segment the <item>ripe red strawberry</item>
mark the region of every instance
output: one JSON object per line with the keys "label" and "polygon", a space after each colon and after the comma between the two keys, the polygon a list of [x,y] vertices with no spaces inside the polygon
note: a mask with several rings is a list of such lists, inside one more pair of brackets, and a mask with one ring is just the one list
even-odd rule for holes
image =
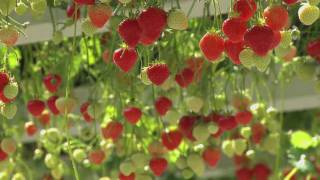
{"label": "ripe red strawberry", "polygon": [[7,153],[4,152],[1,148],[0,146],[0,162],[6,160],[8,156]]}
{"label": "ripe red strawberry", "polygon": [[51,96],[47,101],[47,105],[49,109],[54,115],[58,115],[59,114],[59,110],[57,108],[55,104],[56,100],[60,97],[56,96]]}
{"label": "ripe red strawberry", "polygon": [[273,44],[272,42],[271,49],[277,48],[276,47],[280,44],[281,40],[281,32],[279,31],[273,31],[274,37]]}
{"label": "ripe red strawberry", "polygon": [[55,93],[61,84],[62,82],[61,76],[58,74],[49,74],[43,78],[43,82],[47,90],[52,93]]}
{"label": "ripe red strawberry", "polygon": [[1,42],[8,46],[12,46],[15,45],[18,40],[19,36],[19,32],[13,27],[9,26],[10,27],[5,27],[0,29],[0,42]]}
{"label": "ripe red strawberry", "polygon": [[284,7],[280,6],[271,6],[273,7],[268,7],[265,9],[263,14],[266,24],[267,25],[274,31],[278,31],[284,28],[287,24],[289,19],[289,15],[287,10]]}
{"label": "ripe red strawberry", "polygon": [[289,5],[293,5],[297,3],[299,0],[284,0],[282,1]]}
{"label": "ripe red strawberry", "polygon": [[136,19],[126,19],[120,23],[118,29],[119,34],[126,44],[130,47],[134,48],[139,42],[139,41],[141,38],[142,31]]}
{"label": "ripe red strawberry", "polygon": [[253,124],[251,128],[252,130],[252,134],[251,138],[253,142],[253,143],[257,144],[261,144],[260,143],[264,136],[266,132],[266,128],[264,127],[265,126],[259,123],[254,123],[256,124]]}
{"label": "ripe red strawberry", "polygon": [[32,136],[37,132],[37,128],[35,124],[31,121],[27,122],[26,122],[24,126],[26,132],[28,136]]}
{"label": "ripe red strawberry", "polygon": [[247,45],[259,56],[263,56],[267,55],[268,51],[271,50],[272,44],[274,40],[274,35],[272,29],[271,29],[267,26],[261,26],[258,25],[254,26],[246,32],[244,38],[246,46]]}
{"label": "ripe red strawberry", "polygon": [[92,24],[98,28],[102,28],[107,22],[112,15],[112,9],[109,5],[103,4],[96,4],[94,5],[90,5],[88,8],[88,15]]}
{"label": "ripe red strawberry", "polygon": [[169,150],[173,150],[177,148],[180,144],[182,140],[182,136],[183,137],[180,131],[176,130],[173,130],[169,132],[163,132],[161,136],[162,142],[163,145]]}
{"label": "ripe red strawberry", "polygon": [[128,122],[134,125],[135,124],[139,121],[142,115],[142,113],[140,109],[136,107],[129,107],[125,109],[123,113],[123,115]]}
{"label": "ripe red strawberry", "polygon": [[252,171],[253,172],[253,176],[258,180],[268,180],[270,175],[271,175],[271,171],[269,167],[267,165],[260,163],[258,164],[256,164]]}
{"label": "ripe red strawberry", "polygon": [[38,118],[38,119],[43,126],[46,126],[50,124],[50,115],[48,111],[44,111]]}
{"label": "ripe red strawberry", "polygon": [[202,154],[202,157],[207,164],[211,167],[215,167],[219,161],[221,157],[221,153],[220,153],[219,149],[209,147],[207,148],[206,148]]}
{"label": "ripe red strawberry", "polygon": [[139,41],[142,45],[147,46],[154,44],[155,41],[160,38],[162,32],[155,32],[149,33],[143,32],[141,35],[140,39]]}
{"label": "ripe red strawberry", "polygon": [[3,91],[4,87],[9,83],[9,75],[5,72],[0,72],[0,91]]}
{"label": "ripe red strawberry", "polygon": [[222,30],[226,36],[227,36],[229,40],[235,43],[243,41],[244,35],[247,29],[247,22],[242,20],[242,19],[232,17],[234,18],[229,18],[224,21],[222,26]]}
{"label": "ripe red strawberry", "polygon": [[172,106],[172,101],[168,98],[164,96],[160,96],[162,97],[157,98],[155,102],[155,108],[158,113],[160,116],[164,116],[167,112]]}
{"label": "ripe red strawberry", "polygon": [[167,23],[167,16],[165,11],[161,9],[154,7],[149,7],[149,8],[142,11],[138,17],[138,22],[143,34],[147,36],[148,37],[150,37],[151,33],[153,35],[161,33],[164,29]]}
{"label": "ripe red strawberry", "polygon": [[196,117],[190,116],[184,116],[180,118],[178,126],[179,128],[179,130],[184,136],[185,137],[192,141],[196,140],[195,139],[193,136],[193,127],[196,121]]}
{"label": "ripe red strawberry", "polygon": [[307,53],[312,57],[316,58],[320,57],[320,38],[309,42],[308,41],[307,48]]}
{"label": "ripe red strawberry", "polygon": [[74,2],[80,5],[93,5],[95,2],[95,0],[74,0]]}
{"label": "ripe red strawberry", "polygon": [[237,0],[234,5],[233,8],[234,11],[239,14],[239,18],[240,18],[245,21],[247,21],[253,16],[257,9],[257,4],[256,6],[255,0]]}
{"label": "ripe red strawberry", "polygon": [[123,130],[123,126],[120,122],[113,121],[109,122],[106,126],[106,127],[101,128],[102,134],[105,139],[109,139],[116,140],[121,136]]}
{"label": "ripe red strawberry", "polygon": [[162,84],[168,79],[170,72],[168,67],[166,63],[165,65],[164,63],[162,64],[156,64],[152,65],[147,68],[147,75],[150,81],[154,84],[158,86]]}
{"label": "ripe red strawberry", "polygon": [[238,124],[237,125],[237,121],[236,121],[234,116],[227,116],[222,118],[218,121],[220,122],[218,123],[220,128],[224,131],[230,131],[236,128]]}
{"label": "ripe red strawberry", "polygon": [[236,171],[236,174],[237,180],[251,180],[252,178],[252,170],[251,170],[247,168],[244,167],[239,169]]}
{"label": "ripe red strawberry", "polygon": [[241,42],[235,43],[229,40],[226,40],[225,43],[225,51],[230,60],[235,64],[239,65],[240,64],[241,64],[239,57],[240,52],[244,49],[244,42]]}
{"label": "ripe red strawberry", "polygon": [[236,112],[235,119],[237,122],[238,123],[244,125],[248,124],[249,123],[250,123],[253,118],[253,114],[249,111],[245,110],[246,111],[241,111],[237,113]]}
{"label": "ripe red strawberry", "polygon": [[180,73],[176,74],[175,79],[175,80],[178,84],[180,87],[185,88],[189,86],[192,82],[194,78],[194,72],[189,68],[184,68]]}
{"label": "ripe red strawberry", "polygon": [[27,108],[29,112],[30,113],[34,116],[38,116],[41,115],[45,108],[45,103],[43,101],[36,99],[32,100],[29,100],[27,106]]}
{"label": "ripe red strawberry", "polygon": [[75,13],[75,6],[74,4],[70,4],[70,6],[69,4],[66,10],[67,17],[72,18],[75,20],[78,20],[80,17],[80,10],[78,7],[76,14]]}
{"label": "ripe red strawberry", "polygon": [[82,104],[80,108],[80,113],[81,111],[82,116],[86,122],[90,123],[91,122],[95,119],[94,118],[90,116],[88,112],[88,108],[90,104],[90,102],[86,102]]}
{"label": "ripe red strawberry", "polygon": [[214,33],[206,33],[202,38],[199,43],[199,46],[206,59],[210,61],[214,61],[218,59],[220,57],[224,50],[224,40],[218,35]]}
{"label": "ripe red strawberry", "polygon": [[125,48],[121,48],[116,50],[115,51],[113,55],[113,61],[121,70],[125,72],[129,72],[134,66],[138,58],[137,52],[133,48],[123,49]]}
{"label": "ripe red strawberry", "polygon": [[127,176],[123,175],[125,174],[119,173],[119,177],[118,175],[119,180],[135,180],[135,173],[131,173],[131,174]]}
{"label": "ripe red strawberry", "polygon": [[151,159],[149,163],[149,166],[151,170],[155,176],[161,176],[165,171],[167,169],[168,163],[166,159],[159,157],[155,157]]}
{"label": "ripe red strawberry", "polygon": [[103,150],[93,150],[95,151],[91,151],[88,156],[89,161],[93,164],[99,165],[102,164],[105,159],[105,154]]}

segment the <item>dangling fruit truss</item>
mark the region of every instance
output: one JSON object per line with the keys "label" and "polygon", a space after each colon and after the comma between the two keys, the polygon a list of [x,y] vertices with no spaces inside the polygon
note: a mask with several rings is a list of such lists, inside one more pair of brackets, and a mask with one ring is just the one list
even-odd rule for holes
{"label": "dangling fruit truss", "polygon": [[[125,180],[180,179],[214,179],[269,180],[320,179],[320,160],[319,115],[305,117],[284,112],[284,100],[288,85],[296,80],[313,82],[315,90],[320,91],[319,69],[320,47],[319,0],[117,0],[0,0],[0,26],[1,58],[0,87],[1,113],[0,180],[75,179]],[[42,17],[49,18],[52,25],[52,37],[51,41],[20,45],[19,39],[28,39],[27,28]],[[63,37],[66,29],[72,30],[71,37]],[[182,4],[190,1],[190,7],[182,9]],[[200,12],[200,17],[189,16],[195,11]],[[56,19],[64,11],[67,17],[62,19]],[[300,118],[295,123],[288,118]],[[201,3],[203,8],[196,8]],[[38,35],[45,33],[38,30]]]}

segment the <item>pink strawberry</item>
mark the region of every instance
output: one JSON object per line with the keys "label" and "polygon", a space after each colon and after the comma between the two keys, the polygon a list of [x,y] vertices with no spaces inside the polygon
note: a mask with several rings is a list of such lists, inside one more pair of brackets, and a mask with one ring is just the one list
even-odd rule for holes
{"label": "pink strawberry", "polygon": [[26,132],[28,136],[32,136],[37,132],[37,128],[33,122],[31,121],[27,122],[26,122],[24,126]]}
{"label": "pink strawberry", "polygon": [[167,169],[168,163],[166,159],[159,157],[155,157],[150,160],[149,165],[151,170],[155,176],[161,176],[165,171]]}
{"label": "pink strawberry", "polygon": [[0,29],[0,42],[1,42],[8,46],[12,46],[15,45],[18,40],[19,36],[19,33],[14,27],[10,26],[9,27],[5,27]]}
{"label": "pink strawberry", "polygon": [[237,0],[234,5],[233,8],[234,11],[239,14],[239,18],[240,18],[245,21],[247,21],[253,16],[257,9],[257,4],[256,6],[255,0]]}
{"label": "pink strawberry", "polygon": [[142,113],[140,109],[136,107],[129,107],[125,109],[123,113],[124,116],[127,121],[132,124],[136,124],[140,119],[142,115]]}
{"label": "pink strawberry", "polygon": [[102,150],[93,150],[95,151],[91,151],[88,156],[89,161],[93,164],[99,165],[102,164],[105,159],[105,152]]}
{"label": "pink strawberry", "polygon": [[274,34],[272,30],[272,29],[267,26],[261,26],[257,25],[255,26],[254,26],[246,32],[244,38],[246,45],[248,45],[257,55],[261,56],[265,56],[272,47],[272,43],[274,42]]}
{"label": "pink strawberry", "polygon": [[170,73],[167,64],[156,64],[149,66],[147,69],[147,75],[150,81],[154,84],[158,86],[164,83],[168,78]]}
{"label": "pink strawberry", "polygon": [[126,19],[119,24],[118,31],[121,37],[128,46],[133,48],[136,47],[136,46],[141,38],[142,31],[136,19]]}
{"label": "pink strawberry", "polygon": [[96,27],[98,28],[102,28],[105,25],[112,15],[112,9],[109,5],[101,4],[96,4],[94,5],[90,5],[88,8],[88,15],[92,24]]}
{"label": "pink strawberry", "polygon": [[194,72],[189,68],[184,68],[180,73],[176,74],[175,79],[175,80],[178,84],[180,87],[185,88],[189,86],[192,82],[194,78]]}
{"label": "pink strawberry", "polygon": [[235,42],[233,43],[241,42],[243,41],[244,35],[247,29],[247,25],[246,21],[241,20],[240,18],[229,18],[224,21],[222,26],[222,30],[227,37],[228,37],[230,41]]}
{"label": "pink strawberry", "polygon": [[56,96],[51,96],[47,101],[47,105],[49,109],[54,115],[58,115],[59,114],[59,110],[57,108],[55,104],[56,100],[60,97]]}
{"label": "pink strawberry", "polygon": [[225,43],[225,51],[230,60],[235,64],[239,65],[240,64],[241,64],[239,57],[240,52],[244,49],[244,42],[241,42],[235,43],[229,40],[226,40]]}
{"label": "pink strawberry", "polygon": [[43,126],[46,126],[50,124],[50,115],[48,111],[44,111],[39,117],[38,115],[38,119]]}
{"label": "pink strawberry", "polygon": [[224,50],[224,40],[218,35],[214,33],[206,33],[202,38],[199,43],[199,46],[206,59],[210,61],[214,61],[218,59],[220,57]]}
{"label": "pink strawberry", "polygon": [[105,139],[111,139],[115,141],[116,140],[121,136],[123,130],[123,126],[120,122],[112,121],[110,122],[106,125],[106,127],[101,128],[102,134]]}
{"label": "pink strawberry", "polygon": [[164,116],[167,112],[172,106],[172,102],[169,98],[162,96],[158,98],[157,98],[155,102],[155,108],[158,113],[160,116]]}
{"label": "pink strawberry", "polygon": [[282,29],[288,24],[289,16],[288,12],[284,7],[280,6],[271,6],[273,7],[268,7],[264,10],[263,14],[266,24],[267,25],[274,31],[278,31]]}
{"label": "pink strawberry", "polygon": [[137,52],[133,48],[123,49],[125,48],[121,48],[116,50],[115,51],[113,55],[113,61],[121,70],[125,72],[129,72],[134,66],[138,58]]}
{"label": "pink strawberry", "polygon": [[216,148],[207,147],[209,148],[206,148],[202,154],[202,157],[207,164],[211,167],[215,167],[219,161],[221,157],[221,153],[220,153],[219,149],[214,149]]}
{"label": "pink strawberry", "polygon": [[180,144],[182,140],[182,136],[183,137],[180,131],[176,130],[173,130],[169,132],[163,132],[161,136],[162,142],[163,145],[169,150],[173,150],[177,148]]}
{"label": "pink strawberry", "polygon": [[45,108],[45,103],[43,101],[36,99],[28,101],[27,108],[30,113],[34,116],[38,116],[41,115]]}
{"label": "pink strawberry", "polygon": [[48,75],[43,78],[43,82],[47,90],[52,93],[55,93],[61,84],[62,82],[61,76],[57,74],[50,74]]}

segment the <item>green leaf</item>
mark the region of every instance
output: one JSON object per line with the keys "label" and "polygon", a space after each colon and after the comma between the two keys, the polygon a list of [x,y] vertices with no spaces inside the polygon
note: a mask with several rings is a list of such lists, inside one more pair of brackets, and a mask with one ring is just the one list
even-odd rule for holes
{"label": "green leaf", "polygon": [[307,149],[311,146],[313,145],[313,140],[312,138],[307,132],[303,131],[298,131],[294,132],[291,136],[291,137],[290,141],[293,146],[300,149]]}

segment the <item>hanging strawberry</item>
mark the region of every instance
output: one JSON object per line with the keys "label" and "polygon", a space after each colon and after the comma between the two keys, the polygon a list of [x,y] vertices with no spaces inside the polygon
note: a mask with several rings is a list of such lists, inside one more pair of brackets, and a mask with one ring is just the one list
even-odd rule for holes
{"label": "hanging strawberry", "polygon": [[288,12],[284,7],[280,6],[270,6],[272,7],[268,7],[264,10],[263,15],[267,26],[269,26],[273,31],[277,31],[281,30],[288,24],[289,16]]}
{"label": "hanging strawberry", "polygon": [[119,180],[135,180],[135,173],[131,173],[131,174],[127,176],[123,175],[125,174],[119,173],[119,177],[118,175]]}
{"label": "hanging strawberry", "polygon": [[207,147],[209,148],[206,148],[202,154],[202,157],[207,164],[211,167],[216,167],[216,166],[219,161],[221,157],[221,153],[220,153],[219,149],[214,149],[216,148]]}
{"label": "hanging strawberry", "polygon": [[78,8],[76,14],[75,11],[75,6],[74,4],[70,4],[70,6],[69,4],[66,10],[66,13],[67,17],[72,18],[75,20],[78,20],[80,17],[80,8]]}
{"label": "hanging strawberry", "polygon": [[97,149],[99,150],[94,150],[89,153],[88,157],[89,161],[93,164],[99,165],[102,164],[106,157],[105,156],[105,152],[102,150]]}
{"label": "hanging strawberry", "polygon": [[27,108],[29,112],[30,113],[34,116],[38,116],[41,115],[45,108],[45,103],[43,101],[36,99],[32,100],[29,100],[27,104]]}
{"label": "hanging strawberry", "polygon": [[215,33],[206,33],[202,38],[199,43],[199,46],[206,59],[210,61],[216,61],[222,54],[224,50],[224,40],[220,36]]}
{"label": "hanging strawberry", "polygon": [[236,121],[234,116],[227,116],[225,117],[221,119],[220,118],[219,125],[220,126],[222,130],[227,131],[228,131],[232,130],[236,128],[238,124],[237,125],[237,121]]}
{"label": "hanging strawberry", "polygon": [[172,106],[172,101],[168,98],[164,96],[160,96],[162,97],[157,98],[154,105],[155,105],[155,108],[158,113],[160,116],[164,116],[167,112]]}
{"label": "hanging strawberry", "polygon": [[168,163],[166,159],[159,157],[155,157],[151,159],[149,163],[149,166],[151,170],[155,176],[161,176],[165,171],[167,169]]}
{"label": "hanging strawberry", "polygon": [[249,123],[250,123],[253,118],[253,114],[249,111],[245,110],[246,111],[237,112],[235,116],[235,121],[236,119],[237,123],[244,125],[248,124]]}
{"label": "hanging strawberry", "polygon": [[259,56],[265,56],[271,50],[272,44],[274,40],[274,35],[272,29],[267,26],[263,26],[257,25],[255,26],[254,26],[246,32],[244,38],[246,45],[247,45]]}
{"label": "hanging strawberry", "polygon": [[162,142],[163,145],[169,150],[173,150],[177,148],[180,144],[182,140],[182,136],[183,137],[181,133],[179,133],[181,132],[177,130],[173,130],[168,132],[163,132],[161,136]]}
{"label": "hanging strawberry", "polygon": [[49,92],[54,93],[57,91],[60,86],[62,82],[62,79],[60,75],[56,74],[49,74],[43,78],[43,82],[46,88]]}
{"label": "hanging strawberry", "polygon": [[124,116],[126,120],[130,123],[134,125],[135,124],[139,121],[142,115],[142,113],[140,109],[136,107],[129,107],[125,109],[123,113]]}
{"label": "hanging strawberry", "polygon": [[196,139],[193,136],[192,130],[193,132],[193,127],[196,121],[196,117],[190,116],[184,116],[180,118],[178,126],[179,127],[179,131],[187,138],[190,140],[194,141]]}
{"label": "hanging strawberry", "polygon": [[312,57],[316,58],[320,58],[320,39],[318,39],[308,42],[307,47],[307,53]]}
{"label": "hanging strawberry", "polygon": [[15,45],[18,40],[19,36],[19,32],[12,26],[7,27],[7,26],[0,28],[0,42],[3,43],[8,46],[12,46]]}
{"label": "hanging strawberry", "polygon": [[235,4],[234,2],[233,10],[237,13],[239,14],[239,18],[245,21],[247,21],[253,16],[257,9],[257,4],[256,6],[255,0],[236,0]]}
{"label": "hanging strawberry", "polygon": [[175,79],[175,80],[178,84],[180,87],[185,88],[189,86],[192,82],[194,78],[194,72],[189,68],[184,68],[180,73],[176,74]]}
{"label": "hanging strawberry", "polygon": [[90,104],[90,102],[87,102],[83,103],[80,107],[80,111],[85,121],[89,123],[93,121],[94,119],[94,118],[90,116],[88,112],[88,108]]}
{"label": "hanging strawberry", "polygon": [[243,19],[233,17],[231,18],[229,18],[224,21],[222,26],[222,30],[226,36],[227,36],[229,40],[235,43],[243,41],[244,35],[247,29],[247,22],[242,20]]}
{"label": "hanging strawberry", "polygon": [[244,43],[243,41],[236,43],[233,42],[229,40],[226,40],[225,43],[225,51],[230,60],[235,64],[239,65],[240,64],[241,64],[239,56],[241,51],[244,49]]}
{"label": "hanging strawberry", "polygon": [[24,126],[26,132],[28,136],[32,136],[37,132],[37,128],[35,124],[31,121],[27,122],[26,122]]}
{"label": "hanging strawberry", "polygon": [[132,48],[124,49],[126,48],[122,48],[115,50],[115,51],[113,55],[113,61],[121,70],[125,72],[129,72],[134,66],[138,58],[138,56],[136,50]]}
{"label": "hanging strawberry", "polygon": [[55,102],[56,104],[56,100],[60,97],[56,96],[51,96],[47,101],[47,105],[48,107],[52,114],[53,113],[54,115],[58,115],[59,114],[59,110],[57,108]]}
{"label": "hanging strawberry", "polygon": [[167,64],[162,63],[160,64],[156,64],[152,65],[147,68],[147,75],[150,81],[154,84],[158,86],[162,84],[168,79],[170,72]]}
{"label": "hanging strawberry", "polygon": [[100,4],[90,5],[88,8],[88,15],[92,24],[98,28],[102,28],[108,21],[112,15],[112,9],[109,5],[103,4],[102,3]]}
{"label": "hanging strawberry", "polygon": [[260,144],[260,143],[265,135],[266,131],[266,130],[265,126],[259,123],[255,123],[254,125],[253,123],[251,130],[252,128],[252,134],[251,138],[254,144]]}
{"label": "hanging strawberry", "polygon": [[119,34],[126,44],[130,47],[134,48],[139,42],[141,38],[142,31],[137,20],[135,19],[126,19],[120,23],[118,29]]}
{"label": "hanging strawberry", "polygon": [[121,136],[123,130],[123,126],[120,122],[112,121],[110,122],[106,125],[107,126],[101,128],[102,134],[105,139],[111,139],[115,141],[116,140]]}

